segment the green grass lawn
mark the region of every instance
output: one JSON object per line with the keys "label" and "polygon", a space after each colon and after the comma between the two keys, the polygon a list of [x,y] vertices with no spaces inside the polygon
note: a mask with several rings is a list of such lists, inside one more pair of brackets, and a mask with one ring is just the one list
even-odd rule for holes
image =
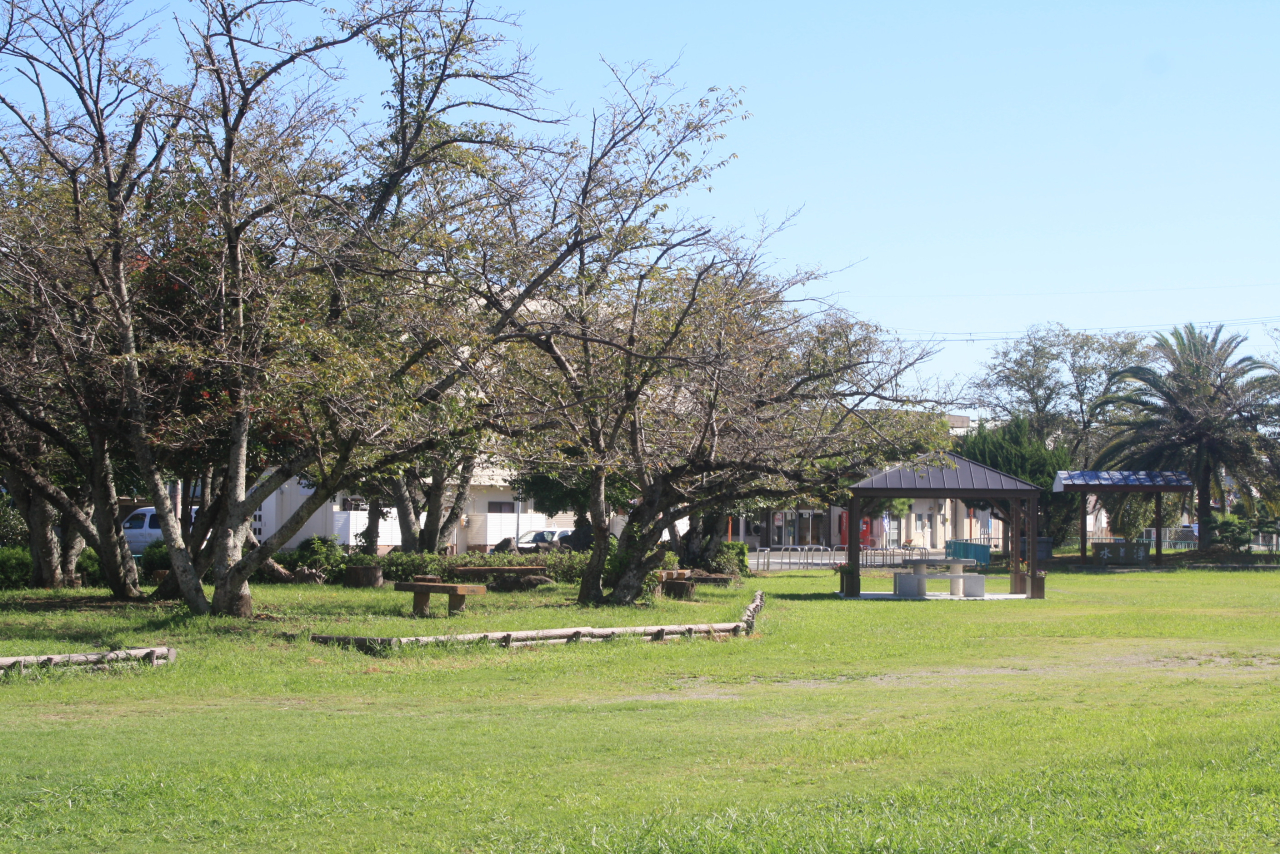
{"label": "green grass lawn", "polygon": [[[79,651],[134,645],[175,645],[181,650],[176,666],[14,676],[0,680],[0,851],[621,852],[1280,851],[1280,572],[1181,572],[1050,576],[1045,601],[953,602],[853,602],[834,599],[835,576],[813,572],[750,580],[738,589],[699,588],[699,601],[629,609],[578,609],[568,587],[474,598],[465,617],[411,620],[408,593],[285,586],[255,588],[256,621],[192,618],[177,606],[117,606],[102,599],[55,593],[0,593],[0,655]],[[468,647],[415,648],[380,657],[305,642],[306,632],[405,636],[489,630],[732,621],[758,588],[767,594],[755,637],[724,641],[633,641],[508,650]],[[888,590],[888,578],[874,578],[864,589]]]}

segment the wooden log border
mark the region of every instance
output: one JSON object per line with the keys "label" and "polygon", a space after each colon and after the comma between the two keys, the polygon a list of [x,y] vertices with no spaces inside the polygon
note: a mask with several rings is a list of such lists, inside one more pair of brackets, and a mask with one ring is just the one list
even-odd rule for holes
{"label": "wooden log border", "polygon": [[139,662],[153,666],[158,666],[176,661],[177,649],[166,647],[150,647],[148,648],[136,648],[99,653],[68,654],[8,657],[0,657],[0,672],[7,674],[13,671],[20,675],[29,667],[76,666],[89,666],[95,669],[106,669],[109,664],[115,662]]}
{"label": "wooden log border", "polygon": [[486,643],[504,648],[606,641],[622,637],[636,637],[648,641],[662,641],[676,638],[691,639],[696,637],[719,638],[744,636],[754,632],[756,618],[764,603],[763,592],[758,590],[739,622],[730,623],[695,624],[609,628],[578,627],[558,629],[509,632],[496,631],[492,632],[418,637],[379,637],[324,635],[312,634],[309,639],[317,644],[349,646],[368,654],[404,646],[452,643]]}

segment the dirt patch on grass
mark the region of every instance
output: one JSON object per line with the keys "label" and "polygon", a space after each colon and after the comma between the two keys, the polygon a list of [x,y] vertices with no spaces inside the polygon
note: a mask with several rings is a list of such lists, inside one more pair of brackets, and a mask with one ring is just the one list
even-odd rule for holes
{"label": "dirt patch on grass", "polygon": [[1230,667],[1276,669],[1280,667],[1280,657],[1264,654],[1227,654],[1205,653],[1152,658],[1146,659],[1146,666],[1161,668],[1209,667]]}
{"label": "dirt patch on grass", "polygon": [[670,702],[704,700],[713,700],[720,701],[741,699],[741,695],[731,691],[713,688],[700,688],[696,689],[679,689],[669,692],[638,695],[631,695],[603,700],[590,700],[592,704],[609,704],[635,702]]}

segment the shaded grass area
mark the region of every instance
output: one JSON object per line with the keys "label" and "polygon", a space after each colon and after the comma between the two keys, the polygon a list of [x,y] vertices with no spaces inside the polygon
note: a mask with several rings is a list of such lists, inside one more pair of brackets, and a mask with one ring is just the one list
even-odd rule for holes
{"label": "shaded grass area", "polygon": [[[0,597],[0,654],[67,652],[110,646],[172,644],[183,651],[175,667],[9,678],[0,683],[0,851],[179,851],[197,847],[276,851],[1155,851],[1268,851],[1280,848],[1280,573],[1051,576],[1044,602],[843,602],[829,596],[836,582],[830,573],[789,573],[734,589],[700,588],[698,603],[663,601],[642,609],[578,609],[566,588],[478,597],[463,617],[410,620],[407,593],[259,586],[255,604],[273,620],[192,619],[179,608],[79,603],[76,610],[47,610],[59,593]],[[281,632],[408,635],[490,630],[733,620],[758,587],[768,598],[752,639],[612,643],[511,650],[457,646],[409,649],[381,657],[286,640]],[[868,589],[888,589],[888,579],[868,579]]]}

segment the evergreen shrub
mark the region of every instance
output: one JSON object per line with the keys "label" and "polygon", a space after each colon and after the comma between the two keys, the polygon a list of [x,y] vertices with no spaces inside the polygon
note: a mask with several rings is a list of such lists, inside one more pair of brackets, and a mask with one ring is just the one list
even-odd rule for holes
{"label": "evergreen shrub", "polygon": [[26,547],[29,542],[28,528],[22,516],[18,511],[9,501],[7,496],[0,495],[0,547]]}
{"label": "evergreen shrub", "polygon": [[172,567],[168,551],[163,539],[155,539],[145,547],[141,556],[140,569],[144,576],[149,577],[160,571],[169,571]]}
{"label": "evergreen shrub", "polygon": [[87,547],[82,550],[77,560],[76,573],[84,579],[84,585],[90,587],[100,587],[105,586],[105,580],[100,567],[100,558],[94,549]]}
{"label": "evergreen shrub", "polygon": [[710,571],[719,574],[747,577],[751,575],[748,561],[749,549],[747,544],[743,542],[721,542],[718,547],[711,561]]}
{"label": "evergreen shrub", "polygon": [[545,553],[524,555],[501,553],[491,554],[472,552],[450,556],[427,554],[394,552],[381,556],[351,555],[345,562],[380,566],[385,582],[411,581],[414,575],[437,575],[449,582],[472,580],[452,574],[453,567],[493,567],[543,566],[547,568],[546,575],[559,583],[575,583],[579,581],[590,557],[589,553],[578,553],[566,551],[553,551]]}
{"label": "evergreen shrub", "polygon": [[33,569],[33,562],[29,551],[26,547],[14,546],[0,547],[0,589],[20,589],[28,586]]}

